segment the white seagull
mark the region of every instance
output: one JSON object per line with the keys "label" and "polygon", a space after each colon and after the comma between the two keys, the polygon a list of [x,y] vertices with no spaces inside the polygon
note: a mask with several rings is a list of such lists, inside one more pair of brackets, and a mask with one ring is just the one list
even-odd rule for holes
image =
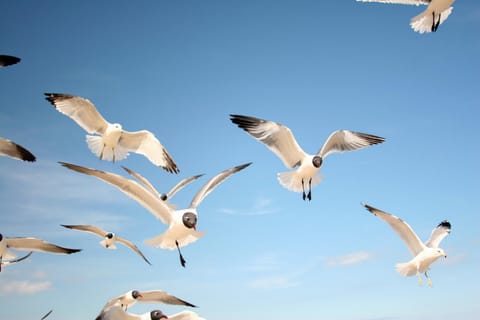
{"label": "white seagull", "polygon": [[418,15],[412,18],[410,24],[413,30],[422,34],[425,33],[437,31],[438,27],[446,20],[451,13],[453,8],[451,5],[456,1],[454,0],[356,0],[363,2],[370,2],[389,3],[413,5],[419,6],[420,5],[428,5],[427,9]]}
{"label": "white seagull", "polygon": [[144,261],[151,265],[151,264],[148,260],[143,254],[137,246],[130,241],[126,239],[122,238],[118,236],[114,233],[106,231],[96,226],[90,225],[60,225],[70,229],[88,232],[94,234],[103,238],[103,240],[99,244],[108,249],[116,249],[115,242],[119,242],[128,247],[134,251],[143,258]]}
{"label": "white seagull", "polygon": [[362,204],[366,209],[390,225],[390,226],[401,238],[404,241],[414,258],[408,262],[404,263],[400,263],[396,265],[396,270],[404,276],[410,276],[417,275],[419,284],[423,284],[421,274],[423,272],[428,281],[428,285],[431,286],[432,282],[428,275],[429,266],[441,257],[447,257],[443,249],[438,247],[440,243],[446,236],[450,234],[451,228],[451,223],[445,220],[440,223],[432,232],[429,239],[424,244],[417,235],[407,223],[398,217],[375,208],[366,204]]}
{"label": "white seagull", "polygon": [[7,139],[0,137],[0,155],[7,156],[16,159],[26,161],[33,162],[37,159],[36,158],[32,153],[23,147]]}
{"label": "white seagull", "polygon": [[[329,155],[333,153],[356,150],[372,145],[384,142],[384,138],[368,134],[345,130],[339,130],[332,133],[325,142],[319,151],[315,155],[308,154],[300,147],[290,129],[282,124],[249,116],[237,115],[230,115],[232,122],[258,140],[263,143],[282,160],[285,166],[292,169],[298,167],[296,171],[278,173],[278,179],[280,184],[287,189],[296,192],[302,192],[303,199],[311,200],[311,189],[319,183],[322,179],[322,175],[316,172],[321,168],[324,159]],[[308,183],[308,194],[304,191]]]}
{"label": "white seagull", "polygon": [[0,272],[2,268],[9,265],[17,263],[28,258],[33,252],[31,250],[29,253],[22,257],[9,260],[0,260]]}
{"label": "white seagull", "polygon": [[65,94],[45,93],[47,100],[60,112],[70,117],[88,133],[86,139],[88,146],[92,152],[102,160],[116,161],[126,158],[129,152],[133,152],[144,155],[153,163],[171,173],[178,173],[179,169],[170,155],[154,134],[146,130],[131,132],[122,129],[121,125],[117,123],[112,124],[106,121],[89,100],[81,97]]}
{"label": "white seagull", "polygon": [[118,301],[113,305],[106,308],[97,316],[96,320],[159,320],[163,319],[178,320],[206,320],[194,312],[190,311],[182,311],[178,313],[172,315],[166,316],[163,312],[159,310],[155,310],[142,314],[135,314],[125,311]]}
{"label": "white seagull", "polygon": [[75,253],[81,251],[81,249],[73,249],[67,248],[52,244],[40,239],[28,237],[20,237],[8,238],[0,234],[0,262],[4,259],[8,260],[13,259],[17,256],[8,249],[10,248],[18,250],[34,251],[38,251],[42,252],[60,254],[68,254]]}
{"label": "white seagull", "polygon": [[131,290],[119,296],[112,299],[105,304],[103,310],[117,303],[119,303],[125,310],[138,302],[143,303],[160,303],[174,305],[180,305],[192,307],[196,307],[196,306],[188,302],[161,290],[141,291],[135,290]]}
{"label": "white seagull", "polygon": [[3,67],[12,65],[17,63],[21,61],[21,59],[17,57],[8,55],[0,55],[0,67]]}
{"label": "white seagull", "polygon": [[185,261],[180,251],[180,248],[196,241],[206,233],[195,230],[198,218],[197,207],[210,192],[214,190],[217,186],[231,175],[249,166],[251,163],[240,165],[223,171],[212,178],[200,189],[191,201],[189,208],[180,210],[175,210],[148,189],[135,181],[126,178],[116,174],[88,168],[62,162],[60,162],[61,165],[75,171],[85,174],[94,176],[114,186],[128,196],[136,201],[164,223],[168,225],[168,230],[156,237],[145,241],[149,245],[172,250],[177,249],[179,253],[181,265],[185,267]]}

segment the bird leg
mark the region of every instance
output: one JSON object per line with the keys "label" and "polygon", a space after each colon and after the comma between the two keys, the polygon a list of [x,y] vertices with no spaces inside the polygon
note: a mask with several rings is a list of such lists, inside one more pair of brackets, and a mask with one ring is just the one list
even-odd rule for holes
{"label": "bird leg", "polygon": [[310,202],[311,200],[311,186],[312,178],[310,178],[309,181],[309,189],[307,197]]}
{"label": "bird leg", "polygon": [[421,275],[418,270],[418,268],[416,274],[418,278],[418,282],[421,287],[423,285],[423,281],[421,277]]}
{"label": "bird leg", "polygon": [[180,260],[182,267],[185,267],[185,263],[186,263],[185,259],[184,259],[182,254],[181,253],[179,245],[177,239],[175,242],[179,255]]}
{"label": "bird leg", "polygon": [[432,24],[431,30],[432,32],[436,32],[439,26],[441,18],[441,13],[439,14],[438,21],[435,21],[435,12],[432,12],[433,21]]}
{"label": "bird leg", "polygon": [[436,32],[438,28],[441,20],[441,14],[440,12],[438,20],[435,26],[435,30]]}
{"label": "bird leg", "polygon": [[304,185],[304,181],[303,177],[301,181],[302,185],[302,197],[304,201],[306,199],[306,195]]}
{"label": "bird leg", "polygon": [[431,287],[433,283],[432,282],[428,275],[427,270],[424,274],[427,279],[427,284]]}

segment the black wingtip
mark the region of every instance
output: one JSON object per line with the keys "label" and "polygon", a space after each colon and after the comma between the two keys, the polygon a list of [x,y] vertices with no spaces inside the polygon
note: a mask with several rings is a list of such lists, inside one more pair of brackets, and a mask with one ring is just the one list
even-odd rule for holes
{"label": "black wingtip", "polygon": [[16,64],[20,62],[21,60],[21,58],[13,56],[7,55],[0,55],[0,66],[3,67],[4,67]]}
{"label": "black wingtip", "polygon": [[440,222],[438,226],[436,227],[442,227],[446,228],[450,230],[451,228],[451,223],[449,221],[445,220],[441,222]]}
{"label": "black wingtip", "polygon": [[17,151],[20,155],[20,156],[23,161],[34,162],[36,161],[36,157],[29,151],[23,147],[17,144],[15,146]]}

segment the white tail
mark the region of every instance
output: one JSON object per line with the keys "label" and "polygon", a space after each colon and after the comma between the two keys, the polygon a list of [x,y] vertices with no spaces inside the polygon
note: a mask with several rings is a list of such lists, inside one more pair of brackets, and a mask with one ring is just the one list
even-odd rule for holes
{"label": "white tail", "polygon": [[396,269],[401,275],[406,276],[412,276],[416,274],[416,269],[414,265],[409,262],[405,263],[400,263],[396,264]]}
{"label": "white tail", "polygon": [[192,231],[191,233],[185,236],[178,238],[174,237],[174,234],[167,231],[160,235],[144,241],[145,244],[164,249],[168,249],[172,250],[176,249],[176,241],[178,241],[179,246],[182,247],[187,245],[196,241],[201,237],[205,235],[205,232]]}
{"label": "white tail", "polygon": [[16,258],[18,256],[12,252],[8,250],[5,250],[1,258],[3,259],[1,260],[12,260]]}
{"label": "white tail", "polygon": [[[304,182],[305,190],[308,190],[308,179],[310,178],[305,178],[299,175],[297,171],[292,171],[288,172],[284,172],[278,173],[277,177],[280,184],[285,188],[292,191],[297,192],[303,192],[302,183],[302,178],[304,178]],[[317,185],[322,181],[323,175],[317,172],[312,178],[311,185],[312,188]]]}
{"label": "white tail", "polygon": [[105,239],[99,242],[103,247],[104,247],[108,249],[116,249],[116,245],[114,243],[108,244],[107,240]]}
{"label": "white tail", "polygon": [[[410,24],[413,30],[420,33],[427,33],[432,31],[432,26],[434,22],[433,17],[431,12],[427,10],[411,19],[411,23]],[[442,24],[448,17],[451,14],[453,7],[450,7],[442,12],[440,15],[440,24]],[[435,14],[435,21],[438,21],[439,14]]]}
{"label": "white tail", "polygon": [[112,149],[111,147],[104,147],[104,142],[102,136],[86,135],[86,141],[89,148],[94,154],[102,160],[115,161],[121,160],[125,159],[128,155],[128,150],[118,144]]}

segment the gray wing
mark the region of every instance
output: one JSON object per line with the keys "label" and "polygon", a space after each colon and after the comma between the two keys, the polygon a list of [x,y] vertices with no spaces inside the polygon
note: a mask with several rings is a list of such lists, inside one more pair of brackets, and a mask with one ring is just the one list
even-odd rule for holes
{"label": "gray wing", "polygon": [[290,129],[282,124],[253,117],[240,115],[230,115],[230,120],[240,128],[244,130],[256,139],[264,144],[281,159],[286,167],[293,168],[300,164],[301,162],[307,155],[299,145],[295,139]]}
{"label": "gray wing", "polygon": [[176,193],[190,183],[204,175],[205,174],[198,174],[200,175],[195,175],[184,179],[182,180],[177,184],[168,192],[166,196],[168,200],[169,199],[172,198]]}
{"label": "gray wing", "polygon": [[444,220],[434,229],[432,231],[430,238],[426,241],[425,245],[428,247],[437,248],[442,240],[448,235],[450,234],[451,230],[451,225],[449,221]]}
{"label": "gray wing", "polygon": [[81,249],[73,249],[67,248],[52,244],[40,239],[28,237],[23,238],[17,237],[19,238],[7,238],[7,247],[8,247],[20,250],[34,251],[38,251],[50,253],[63,254],[68,254],[75,253],[81,251]]}
{"label": "gray wing", "polygon": [[151,265],[151,264],[148,260],[138,248],[138,247],[128,240],[117,236],[116,239],[119,242],[125,245],[134,251],[143,258],[144,261]]}
{"label": "gray wing", "polygon": [[141,297],[136,298],[138,302],[147,303],[155,303],[153,302],[175,305],[182,305],[192,307],[196,307],[196,306],[188,302],[174,296],[164,291],[158,290],[154,290],[150,291],[140,291]]}
{"label": "gray wing", "polygon": [[171,315],[168,316],[168,319],[173,320],[205,320],[205,318],[200,317],[197,313],[190,311],[186,310],[188,311],[182,311],[178,313]]}
{"label": "gray wing", "polygon": [[63,166],[71,170],[79,172],[87,175],[91,175],[115,187],[129,197],[136,201],[164,223],[169,224],[172,219],[173,212],[163,201],[159,199],[148,190],[136,182],[125,178],[116,174],[93,169],[88,168],[67,163],[58,162]]}
{"label": "gray wing", "polygon": [[430,0],[355,0],[358,2],[369,2],[386,3],[397,4],[416,5],[416,6],[423,5],[427,5],[432,1]]}
{"label": "gray wing", "polygon": [[397,233],[407,246],[412,255],[415,256],[424,249],[423,243],[409,225],[404,221],[398,217],[375,208],[366,204],[362,204],[366,209],[385,222]]}
{"label": "gray wing", "polygon": [[171,156],[165,148],[155,136],[154,134],[146,130],[133,132],[123,131],[119,141],[119,144],[128,150],[145,156],[149,161],[171,173],[178,173],[179,169]]}
{"label": "gray wing", "polygon": [[123,166],[121,167],[128,173],[135,178],[140,182],[151,192],[160,199],[161,195],[153,185],[145,178],[136,172]]}
{"label": "gray wing", "polygon": [[105,132],[109,124],[97,110],[93,104],[87,99],[81,97],[65,94],[49,93],[45,93],[46,99],[48,101],[60,112],[66,115],[72,119],[86,131],[90,134],[94,134],[95,133],[103,135]]}
{"label": "gray wing", "polygon": [[83,231],[95,234],[103,238],[108,232],[98,227],[91,225],[64,225],[62,224],[63,227],[76,230]]}
{"label": "gray wing", "polygon": [[212,178],[199,190],[191,202],[190,208],[196,208],[207,195],[212,191],[222,182],[230,176],[235,173],[249,166],[252,162],[234,167],[223,171]]}
{"label": "gray wing", "polygon": [[382,143],[386,140],[384,138],[373,135],[347,130],[337,130],[330,135],[322,147],[317,154],[319,157],[324,158],[331,154],[337,152],[342,152],[355,150],[359,149],[376,144]]}
{"label": "gray wing", "polygon": [[36,160],[35,156],[29,151],[23,147],[7,139],[0,137],[0,155],[4,155],[16,159],[33,162]]}
{"label": "gray wing", "polygon": [[0,67],[3,67],[12,65],[17,63],[21,61],[21,59],[17,57],[8,55],[0,55]]}

